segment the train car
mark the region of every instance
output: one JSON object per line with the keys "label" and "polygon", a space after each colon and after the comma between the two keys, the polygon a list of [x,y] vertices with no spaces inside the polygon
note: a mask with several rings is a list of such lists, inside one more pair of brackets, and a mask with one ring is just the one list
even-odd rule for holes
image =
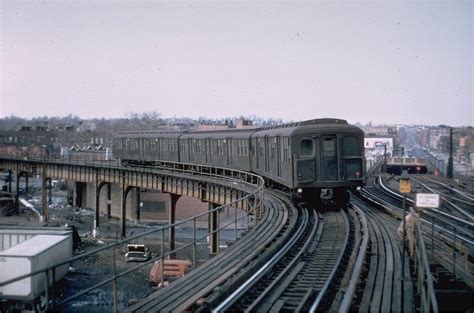
{"label": "train car", "polygon": [[250,140],[253,130],[230,129],[223,131],[201,131],[189,132],[180,136],[180,142],[181,150],[180,152],[181,162],[201,164],[216,166],[221,167],[232,168],[244,171],[251,171],[251,166],[249,154],[250,148]]}
{"label": "train car", "polygon": [[252,154],[252,170],[268,179],[293,191],[298,198],[302,198],[306,201],[319,198],[324,201],[339,202],[344,202],[348,201],[347,188],[363,184],[364,166],[364,134],[360,128],[350,125],[345,120],[337,119],[316,119],[306,121],[262,129],[254,133],[252,137],[252,144],[255,148]]}
{"label": "train car", "polygon": [[114,155],[121,160],[122,164],[133,165],[154,165],[155,160],[163,160],[179,162],[180,160],[179,149],[179,137],[186,132],[172,131],[131,131],[129,132],[123,132],[114,137],[113,146]]}
{"label": "train car", "polygon": [[156,132],[134,132],[122,133],[114,138],[114,154],[125,164],[139,165],[153,164],[160,160],[209,165],[254,172],[262,176],[268,184],[290,191],[298,198],[308,201],[316,200],[318,201],[344,203],[348,200],[347,188],[362,185],[365,171],[364,154],[364,134],[360,128],[350,125],[344,119],[325,119],[317,119],[271,127],[244,130],[236,129],[217,131]]}

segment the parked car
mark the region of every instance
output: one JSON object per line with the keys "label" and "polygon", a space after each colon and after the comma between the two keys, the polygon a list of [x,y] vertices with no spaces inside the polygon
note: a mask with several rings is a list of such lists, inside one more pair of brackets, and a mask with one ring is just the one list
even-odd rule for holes
{"label": "parked car", "polygon": [[147,261],[151,259],[151,252],[149,248],[146,245],[142,244],[131,244],[127,245],[127,251],[128,251],[125,255],[126,261],[129,262],[143,262]]}

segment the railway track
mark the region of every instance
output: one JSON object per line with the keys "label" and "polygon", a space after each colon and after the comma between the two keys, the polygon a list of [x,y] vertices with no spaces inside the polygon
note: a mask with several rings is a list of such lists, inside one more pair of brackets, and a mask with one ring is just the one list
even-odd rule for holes
{"label": "railway track", "polygon": [[[460,217],[452,214],[450,208],[445,206],[450,204],[443,200],[442,205],[439,209],[428,209],[419,212],[421,216],[421,220],[424,226],[430,226],[432,233],[435,227],[439,234],[439,237],[443,238],[445,242],[452,241],[453,237],[460,243],[474,248],[474,221],[470,220],[467,216]],[[375,184],[377,188],[372,190],[368,188],[364,189],[364,192],[369,192],[373,198],[377,198],[381,201],[388,204],[387,209],[391,210],[393,214],[398,215],[401,219],[402,213],[400,206],[402,196],[388,188],[384,183],[380,177]],[[407,205],[414,205],[415,203],[411,198],[407,198]],[[469,253],[474,253],[474,250]]]}
{"label": "railway track", "polygon": [[[435,288],[439,298],[438,302],[440,310],[451,310],[455,309],[468,310],[472,310],[472,301],[461,300],[452,302],[452,299],[472,299],[474,282],[474,277],[472,257],[474,253],[472,235],[472,223],[458,218],[440,210],[424,210],[418,212],[422,230],[428,258],[431,262],[431,272],[436,280]],[[362,197],[369,198],[371,202],[376,203],[377,207],[382,208],[392,215],[400,219],[403,213],[400,207],[400,200],[392,193],[382,193],[384,186],[376,188],[364,188],[361,193]]]}
{"label": "railway track", "polygon": [[352,242],[354,238],[354,228],[351,224],[352,216],[344,211],[318,213],[304,208],[300,208],[299,226],[293,237],[286,247],[278,252],[264,267],[261,274],[255,275],[244,283],[245,287],[237,290],[222,302],[212,308],[216,312],[229,310],[234,311],[256,312],[275,311],[291,311],[296,312],[303,311],[328,310],[331,306],[351,254]]}
{"label": "railway track", "polygon": [[446,183],[428,178],[418,177],[413,179],[419,185],[428,192],[439,194],[443,201],[443,205],[446,206],[446,210],[460,218],[467,219],[474,222],[474,196],[464,191],[459,190],[456,186],[449,185]]}
{"label": "railway track", "polygon": [[402,243],[400,239],[397,235],[397,229],[400,222],[392,216],[387,214],[355,197],[351,197],[353,205],[358,207],[366,214],[370,239],[370,243],[367,253],[365,277],[364,282],[359,290],[358,296],[350,310],[358,310],[362,312],[375,311],[379,311],[410,312],[414,311],[414,295],[413,284],[411,280],[409,259],[407,255],[402,264]]}
{"label": "railway track", "polygon": [[288,200],[268,191],[266,195],[265,205],[266,209],[261,222],[247,235],[224,252],[216,256],[200,267],[174,282],[169,286],[157,291],[138,303],[129,307],[127,312],[164,311],[174,311],[197,310],[201,307],[206,307],[207,303],[206,297],[210,294],[219,294],[228,290],[226,286],[237,285],[252,274],[270,258],[274,250],[279,248],[284,244],[294,228],[297,214],[296,209]]}
{"label": "railway track", "polygon": [[327,211],[320,214],[313,210],[301,207],[296,208],[281,194],[274,192],[268,192],[266,198],[266,210],[263,221],[248,235],[225,252],[215,257],[199,268],[174,282],[168,287],[157,291],[138,303],[129,307],[127,312],[164,311],[265,311],[317,311],[338,307],[344,300],[349,307],[353,295],[343,297],[344,291],[338,292],[340,284],[344,281],[344,287],[354,290],[358,280],[351,277],[353,266],[351,260],[360,259],[360,265],[365,254],[365,247],[359,251],[362,225],[358,215],[353,210]]}

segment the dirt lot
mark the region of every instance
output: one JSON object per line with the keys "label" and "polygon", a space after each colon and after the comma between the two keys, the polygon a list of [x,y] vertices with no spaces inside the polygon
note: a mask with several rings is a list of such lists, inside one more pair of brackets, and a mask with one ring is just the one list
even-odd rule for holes
{"label": "dirt lot", "polygon": [[[70,264],[69,272],[57,285],[55,289],[56,302],[61,301],[97,284],[113,277],[114,272],[118,274],[144,263],[125,262],[126,243],[113,249],[108,249]],[[93,211],[85,209],[74,209],[66,204],[64,191],[56,190],[53,194],[52,204],[49,206],[50,218],[49,226],[57,226],[72,225],[76,227],[81,237],[82,243],[73,254],[80,255],[115,242],[118,238],[120,224],[118,219],[108,219],[102,215],[100,219],[100,237],[92,238],[93,216]],[[148,295],[151,291],[148,276],[153,263],[150,263],[116,280],[117,310],[121,311],[131,303]],[[76,299],[56,308],[61,310],[89,312],[97,312],[112,311],[114,303],[114,285],[110,282],[97,289],[91,291]],[[34,226],[41,224],[36,216],[27,210],[21,210],[20,215],[12,216],[1,216],[0,224]],[[152,257],[160,255],[161,247],[160,231],[158,233],[137,239],[131,243],[147,244],[152,252]],[[160,226],[160,223],[140,223],[128,222],[127,226],[128,234],[136,235]],[[196,253],[197,265],[203,264],[210,257],[208,248],[205,239],[197,245]],[[190,230],[184,227],[176,232],[176,248],[191,240],[180,236],[180,231],[184,234],[189,234]],[[192,248],[177,253],[176,258],[181,259],[192,260]],[[36,206],[40,206],[37,195],[28,200]]]}

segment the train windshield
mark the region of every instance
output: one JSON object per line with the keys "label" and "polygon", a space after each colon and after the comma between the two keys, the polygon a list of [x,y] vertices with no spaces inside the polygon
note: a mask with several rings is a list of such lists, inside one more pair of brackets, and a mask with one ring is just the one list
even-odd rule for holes
{"label": "train windshield", "polygon": [[328,138],[324,138],[323,143],[323,152],[325,157],[331,157],[335,155],[335,138],[329,137]]}
{"label": "train windshield", "polygon": [[302,139],[300,142],[300,156],[313,156],[314,152],[314,148],[313,141],[312,139]]}
{"label": "train windshield", "polygon": [[357,138],[353,136],[348,136],[343,139],[343,148],[345,169],[345,175],[346,179],[359,179],[362,177],[363,169],[362,160],[361,155],[360,157],[361,152],[359,147]]}
{"label": "train windshield", "polygon": [[344,155],[347,156],[356,156],[360,155],[359,146],[357,142],[357,139],[353,136],[348,136],[350,137],[345,137],[343,141],[343,147]]}

